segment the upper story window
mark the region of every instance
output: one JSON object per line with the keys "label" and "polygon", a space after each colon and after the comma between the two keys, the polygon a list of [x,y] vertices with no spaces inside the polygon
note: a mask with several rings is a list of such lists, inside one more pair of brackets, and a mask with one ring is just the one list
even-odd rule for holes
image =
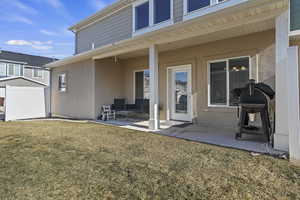
{"label": "upper story window", "polygon": [[34,70],[33,68],[33,77],[36,78],[43,78],[43,70],[35,68]]}
{"label": "upper story window", "polygon": [[133,36],[156,30],[164,27],[173,24],[172,18],[173,0],[140,0],[133,4]]}
{"label": "upper story window", "polygon": [[23,76],[23,66],[22,66],[19,64],[7,64],[7,75],[10,76]]}
{"label": "upper story window", "polygon": [[[206,14],[220,10],[227,7],[232,6],[231,4],[227,4],[225,2],[230,2],[230,0],[184,0],[184,20],[191,19],[197,17],[202,16]],[[213,5],[217,5],[223,2],[225,3],[216,7]],[[206,8],[208,9],[203,9]]]}
{"label": "upper story window", "polygon": [[171,0],[153,0],[154,6],[154,23],[156,24],[170,19],[171,17]]}
{"label": "upper story window", "polygon": [[193,12],[191,11],[197,10],[201,8],[209,6],[211,4],[211,0],[187,0],[188,13],[189,12]]}
{"label": "upper story window", "polygon": [[138,30],[149,26],[149,2],[146,2],[142,4],[135,7],[135,15],[136,13],[135,20],[135,30]]}

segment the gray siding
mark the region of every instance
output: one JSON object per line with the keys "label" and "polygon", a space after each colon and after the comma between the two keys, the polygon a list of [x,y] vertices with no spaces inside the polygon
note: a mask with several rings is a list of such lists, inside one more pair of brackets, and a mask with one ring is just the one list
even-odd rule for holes
{"label": "gray siding", "polygon": [[183,0],[173,0],[173,13],[174,23],[179,22],[183,20]]}
{"label": "gray siding", "polygon": [[91,50],[93,42],[96,48],[105,45],[109,44],[132,37],[132,8],[133,7],[129,6],[98,22],[93,24],[90,26],[82,30],[77,33],[76,43],[76,53],[81,53],[85,51]]}
{"label": "gray siding", "polygon": [[290,19],[291,31],[300,30],[300,0],[291,0],[291,12],[290,12],[291,14]]}
{"label": "gray siding", "polygon": [[43,77],[41,78],[37,78],[33,76],[33,69],[27,68],[25,68],[24,71],[24,77],[37,81],[43,83],[47,85],[50,85],[50,72],[47,70],[43,70]]}

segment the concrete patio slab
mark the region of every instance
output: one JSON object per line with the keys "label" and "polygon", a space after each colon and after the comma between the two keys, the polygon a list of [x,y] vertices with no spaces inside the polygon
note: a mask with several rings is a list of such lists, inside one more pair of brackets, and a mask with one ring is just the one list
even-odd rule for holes
{"label": "concrete patio slab", "polygon": [[154,133],[172,137],[210,144],[237,149],[264,154],[281,155],[286,152],[274,150],[270,144],[268,144],[264,136],[256,135],[249,135],[243,134],[242,139],[238,140],[235,139],[235,129],[207,127],[202,125],[196,124],[181,127],[185,122],[173,121],[161,121],[161,129],[158,131],[152,131],[148,129],[148,121],[134,121],[112,120],[109,121],[97,121],[97,123],[125,128],[135,130]]}

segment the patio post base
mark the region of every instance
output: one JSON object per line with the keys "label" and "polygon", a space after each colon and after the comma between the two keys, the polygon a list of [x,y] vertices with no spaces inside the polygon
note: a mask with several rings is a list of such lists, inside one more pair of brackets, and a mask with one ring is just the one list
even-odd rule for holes
{"label": "patio post base", "polygon": [[160,126],[160,121],[158,120],[154,120],[150,119],[149,122],[149,129],[152,130],[159,130]]}

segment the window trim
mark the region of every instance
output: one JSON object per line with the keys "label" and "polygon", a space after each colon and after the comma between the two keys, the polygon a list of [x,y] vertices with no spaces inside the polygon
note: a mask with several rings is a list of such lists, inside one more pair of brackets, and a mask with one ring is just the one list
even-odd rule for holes
{"label": "window trim", "polygon": [[[24,65],[20,64],[10,63],[6,63],[6,76],[9,77],[24,77],[24,69]],[[12,75],[10,74],[9,73],[9,65],[12,65],[13,67],[13,73]],[[19,66],[19,74],[21,75],[16,75],[16,66]],[[23,73],[21,73],[22,71]]]}
{"label": "window trim", "polygon": [[[61,72],[63,73],[58,74],[58,90],[60,93],[66,93],[67,91],[67,73],[65,72]],[[60,80],[59,82],[60,78],[59,77],[61,76],[64,75],[65,77],[65,83],[66,87],[65,85],[65,90],[61,90],[62,88],[60,86]]]}
{"label": "window trim", "polygon": [[[140,35],[157,30],[162,28],[167,27],[174,24],[173,17],[173,1],[175,0],[170,0],[170,19],[160,22],[156,24],[154,22],[154,0],[138,0],[132,4],[132,33],[133,37]],[[145,3],[148,2],[149,2],[149,26],[147,27],[142,28],[138,30],[136,30],[136,7]]]}
{"label": "window trim", "polygon": [[[251,56],[249,55],[247,56],[243,56],[233,57],[221,59],[211,60],[207,62],[207,94],[208,94],[207,98],[208,102],[207,101],[207,106],[213,108],[235,108],[238,106],[231,106],[229,100],[230,102],[230,96],[229,75],[229,60],[243,58],[248,58],[249,60],[249,79],[251,79],[252,69],[252,65]],[[221,105],[211,104],[211,98],[210,93],[211,93],[210,89],[211,81],[210,74],[211,76],[211,70],[210,65],[211,63],[215,63],[217,62],[226,62],[226,105]]]}
{"label": "window trim", "polygon": [[[42,79],[44,78],[44,70],[43,70],[39,68],[33,68],[32,71],[32,76],[33,78]],[[42,72],[42,76],[40,77],[37,76],[37,78],[34,74],[34,70],[40,70]]]}
{"label": "window trim", "polygon": [[135,76],[137,72],[143,72],[147,70],[150,72],[150,69],[148,68],[142,68],[144,69],[134,70],[133,73],[133,100],[135,104],[136,94],[136,76]]}
{"label": "window trim", "polygon": [[217,12],[224,9],[238,5],[245,2],[250,0],[226,0],[222,1],[218,0],[210,0],[210,5],[190,12],[188,12],[188,0],[184,0],[183,17],[183,21],[189,20],[209,14]]}

